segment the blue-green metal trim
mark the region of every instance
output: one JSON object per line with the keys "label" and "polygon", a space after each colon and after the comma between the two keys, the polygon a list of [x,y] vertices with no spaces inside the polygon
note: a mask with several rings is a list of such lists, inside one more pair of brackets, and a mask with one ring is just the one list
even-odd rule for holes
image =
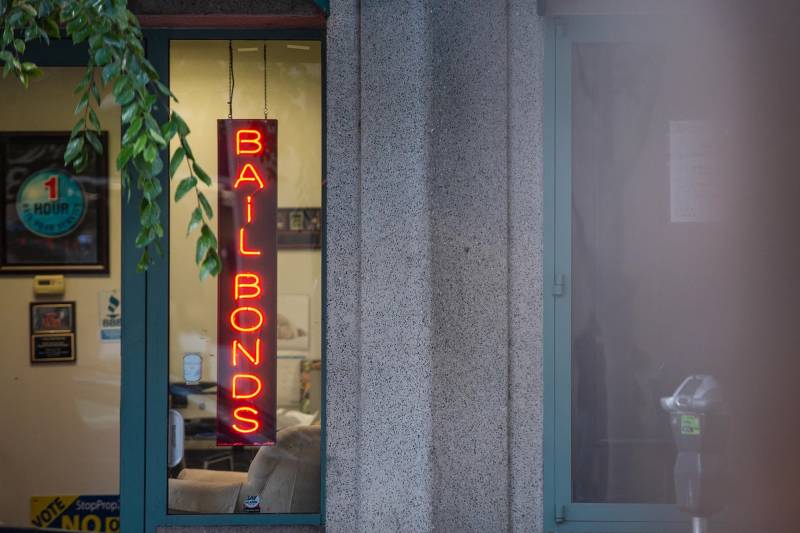
{"label": "blue-green metal trim", "polygon": [[326,39],[322,38],[321,43],[321,127],[322,132],[321,143],[321,177],[322,197],[321,206],[323,214],[321,260],[321,302],[322,306],[321,317],[322,324],[321,331],[322,336],[321,347],[321,427],[320,450],[321,455],[320,464],[320,523],[325,525],[327,488],[326,482],[327,476],[327,344],[328,334],[327,323],[328,298],[327,269],[327,225],[325,221],[327,217],[327,117],[327,82]]}
{"label": "blue-green metal trim", "polygon": [[[180,525],[321,525],[324,521],[323,514],[286,514],[172,515],[167,513],[167,437],[169,322],[169,231],[161,242],[165,253],[147,272],[148,307],[147,312],[147,361],[146,384],[147,449],[149,453],[146,460],[144,489],[145,497],[145,516],[144,531],[151,533],[159,526]],[[169,44],[171,40],[190,39],[203,40],[251,39],[264,40],[317,40],[323,43],[321,60],[323,72],[322,96],[323,100],[323,173],[325,166],[325,107],[324,32],[320,30],[235,30],[154,29],[146,31],[148,57],[164,82],[169,85]],[[323,394],[321,430],[321,511],[324,513],[326,419],[324,394],[325,386],[325,350],[323,342],[322,369]],[[161,207],[165,229],[169,227],[169,193],[162,195]],[[325,284],[325,248],[323,247],[322,267],[323,313],[326,301]],[[166,169],[160,177],[164,191],[170,191]],[[166,162],[169,156],[165,150],[161,155]],[[327,323],[323,314],[323,332]],[[161,121],[167,117],[158,117]]]}
{"label": "blue-green metal trim", "polygon": [[543,321],[544,431],[543,464],[544,492],[543,496],[545,531],[551,531],[555,529],[555,469],[555,384],[554,329],[554,297],[552,293],[552,285],[555,279],[554,255],[555,245],[555,203],[554,199],[555,183],[555,112],[556,96],[555,23],[551,20],[545,20],[544,89],[544,234],[543,285],[544,314]]}
{"label": "blue-green metal trim", "polygon": [[[170,184],[167,170],[169,154],[167,147],[158,154],[165,161],[164,169],[158,177],[164,192],[159,198],[164,234],[160,244],[164,252],[161,256],[156,255],[147,272],[147,293],[148,305],[146,317],[147,329],[146,414],[147,434],[147,446],[145,494],[146,501],[145,518],[145,531],[151,532],[164,523],[163,517],[167,510],[167,489],[166,476],[167,468],[168,393],[169,313],[170,211]],[[161,34],[154,32],[146,36],[147,56],[163,82],[169,87],[169,41]],[[162,123],[168,119],[168,112],[161,107],[157,112],[156,120]]]}
{"label": "blue-green metal trim", "polygon": [[314,0],[315,5],[327,16],[330,12],[329,0]]}
{"label": "blue-green metal trim", "polygon": [[670,522],[685,524],[688,520],[687,516],[679,512],[675,505],[668,504],[624,503],[580,503],[562,502],[566,507],[566,517],[569,522],[606,522],[610,521],[625,522],[650,522],[665,523]]}
{"label": "blue-green metal trim", "polygon": [[135,240],[140,218],[138,209],[141,192],[133,188],[129,198],[120,190],[122,196],[121,235],[121,297],[125,307],[121,326],[121,382],[120,415],[120,531],[144,531],[145,501],[146,428],[146,412],[144,388],[147,367],[146,356],[146,341],[147,335],[145,318],[147,309],[146,289],[147,285],[146,276],[137,271],[136,267],[141,250],[136,247]]}
{"label": "blue-green metal trim", "polygon": [[[686,530],[688,519],[673,505],[651,504],[572,503],[571,451],[571,230],[572,50],[575,43],[634,42],[644,40],[655,42],[662,37],[647,18],[635,17],[582,17],[557,17],[546,21],[545,62],[545,246],[544,269],[545,290],[544,313],[544,367],[545,383],[544,510],[546,530],[562,533],[602,532],[629,533],[669,533]],[[563,276],[565,283],[562,296],[553,297],[552,286],[557,276]]]}
{"label": "blue-green metal trim", "polygon": [[167,514],[161,519],[159,525],[166,526],[193,526],[258,525],[321,525],[321,514],[294,514],[282,513],[280,514],[213,514],[197,515]]}
{"label": "blue-green metal trim", "polygon": [[571,372],[571,168],[571,109],[572,105],[571,62],[572,47],[563,22],[556,21],[555,35],[556,85],[554,153],[555,157],[554,196],[554,275],[564,279],[563,294],[553,300],[554,337],[553,341],[555,402],[555,465],[557,476],[554,484],[556,509],[560,512],[565,511],[572,499],[571,477]]}
{"label": "blue-green metal trim", "polygon": [[310,28],[290,29],[207,29],[160,28],[144,30],[149,38],[163,39],[167,41],[174,40],[307,40],[324,41],[324,30]]}
{"label": "blue-green metal trim", "polygon": [[126,309],[122,316],[121,357],[120,457],[120,495],[121,531],[143,531],[145,512],[146,420],[145,389],[147,367],[146,354],[146,337],[147,283],[146,276],[137,271],[136,267],[141,251],[134,244],[139,224],[139,210],[140,192],[133,188],[129,202],[124,195],[122,199],[121,288],[121,297]]}
{"label": "blue-green metal trim", "polygon": [[635,522],[577,522],[569,521],[547,531],[556,531],[559,533],[689,533],[690,524],[682,523]]}

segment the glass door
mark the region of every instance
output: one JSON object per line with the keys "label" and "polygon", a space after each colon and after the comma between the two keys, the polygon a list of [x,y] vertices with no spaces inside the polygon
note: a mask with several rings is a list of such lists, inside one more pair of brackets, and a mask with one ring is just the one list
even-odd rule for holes
{"label": "glass door", "polygon": [[720,182],[719,156],[724,142],[720,117],[714,105],[713,85],[703,86],[703,75],[688,76],[697,67],[691,45],[664,41],[666,27],[642,17],[578,17],[557,20],[552,34],[554,79],[554,164],[549,199],[551,238],[547,276],[553,283],[547,304],[549,365],[551,370],[553,461],[550,465],[553,521],[560,531],[581,531],[604,527],[618,531],[683,531],[688,518],[675,507],[673,468],[676,454],[669,418],[660,405],[660,398],[670,396],[685,377],[698,373],[720,375],[725,315],[718,306],[725,296],[719,272],[724,271],[726,220],[724,189]]}

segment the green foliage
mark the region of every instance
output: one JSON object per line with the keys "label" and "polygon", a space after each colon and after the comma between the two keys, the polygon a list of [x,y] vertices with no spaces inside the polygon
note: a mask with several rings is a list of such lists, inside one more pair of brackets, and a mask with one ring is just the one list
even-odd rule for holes
{"label": "green foliage", "polygon": [[[164,169],[161,153],[177,135],[179,143],[169,163],[169,175],[172,180],[186,162],[187,175],[180,180],[175,196],[175,202],[187,196],[196,201],[188,227],[188,234],[199,231],[195,257],[201,279],[218,274],[221,266],[216,238],[209,225],[214,213],[206,197],[198,187],[198,182],[211,186],[211,179],[195,159],[188,140],[190,131],[184,120],[175,112],[169,110],[169,102],[178,100],[159,79],[157,72],[145,56],[142,31],[136,18],[128,9],[126,0],[0,0],[0,19],[1,23],[0,58],[4,77],[12,73],[25,87],[43,72],[34,64],[24,60],[25,45],[35,39],[49,44],[51,38],[69,37],[74,43],[88,42],[87,71],[74,91],[79,97],[75,110],[77,117],[65,155],[65,163],[80,172],[89,162],[89,150],[103,152],[99,135],[101,127],[96,111],[101,102],[101,90],[108,88],[121,108],[121,118],[125,128],[116,165],[121,174],[123,188],[130,199],[131,186],[140,192],[140,226],[135,245],[142,249],[138,270],[146,270],[151,262],[153,247],[161,254],[160,243],[164,233],[158,200],[163,192],[157,175]],[[161,111],[169,119],[160,125],[156,117]]]}

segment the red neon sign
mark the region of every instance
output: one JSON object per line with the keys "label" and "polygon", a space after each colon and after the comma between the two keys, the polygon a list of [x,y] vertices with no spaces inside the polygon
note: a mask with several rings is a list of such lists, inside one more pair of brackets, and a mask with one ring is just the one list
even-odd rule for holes
{"label": "red neon sign", "polygon": [[218,281],[217,446],[256,445],[271,445],[275,443],[276,423],[276,290],[277,256],[276,249],[277,173],[277,122],[273,120],[218,120],[219,237],[220,255],[223,265]]}

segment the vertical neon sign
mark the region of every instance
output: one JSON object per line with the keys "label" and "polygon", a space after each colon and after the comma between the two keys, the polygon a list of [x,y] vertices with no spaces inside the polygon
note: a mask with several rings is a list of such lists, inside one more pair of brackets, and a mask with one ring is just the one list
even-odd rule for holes
{"label": "vertical neon sign", "polygon": [[222,269],[218,279],[217,446],[274,445],[276,429],[276,275],[277,271],[276,222],[277,200],[277,120],[218,120],[219,244]]}

